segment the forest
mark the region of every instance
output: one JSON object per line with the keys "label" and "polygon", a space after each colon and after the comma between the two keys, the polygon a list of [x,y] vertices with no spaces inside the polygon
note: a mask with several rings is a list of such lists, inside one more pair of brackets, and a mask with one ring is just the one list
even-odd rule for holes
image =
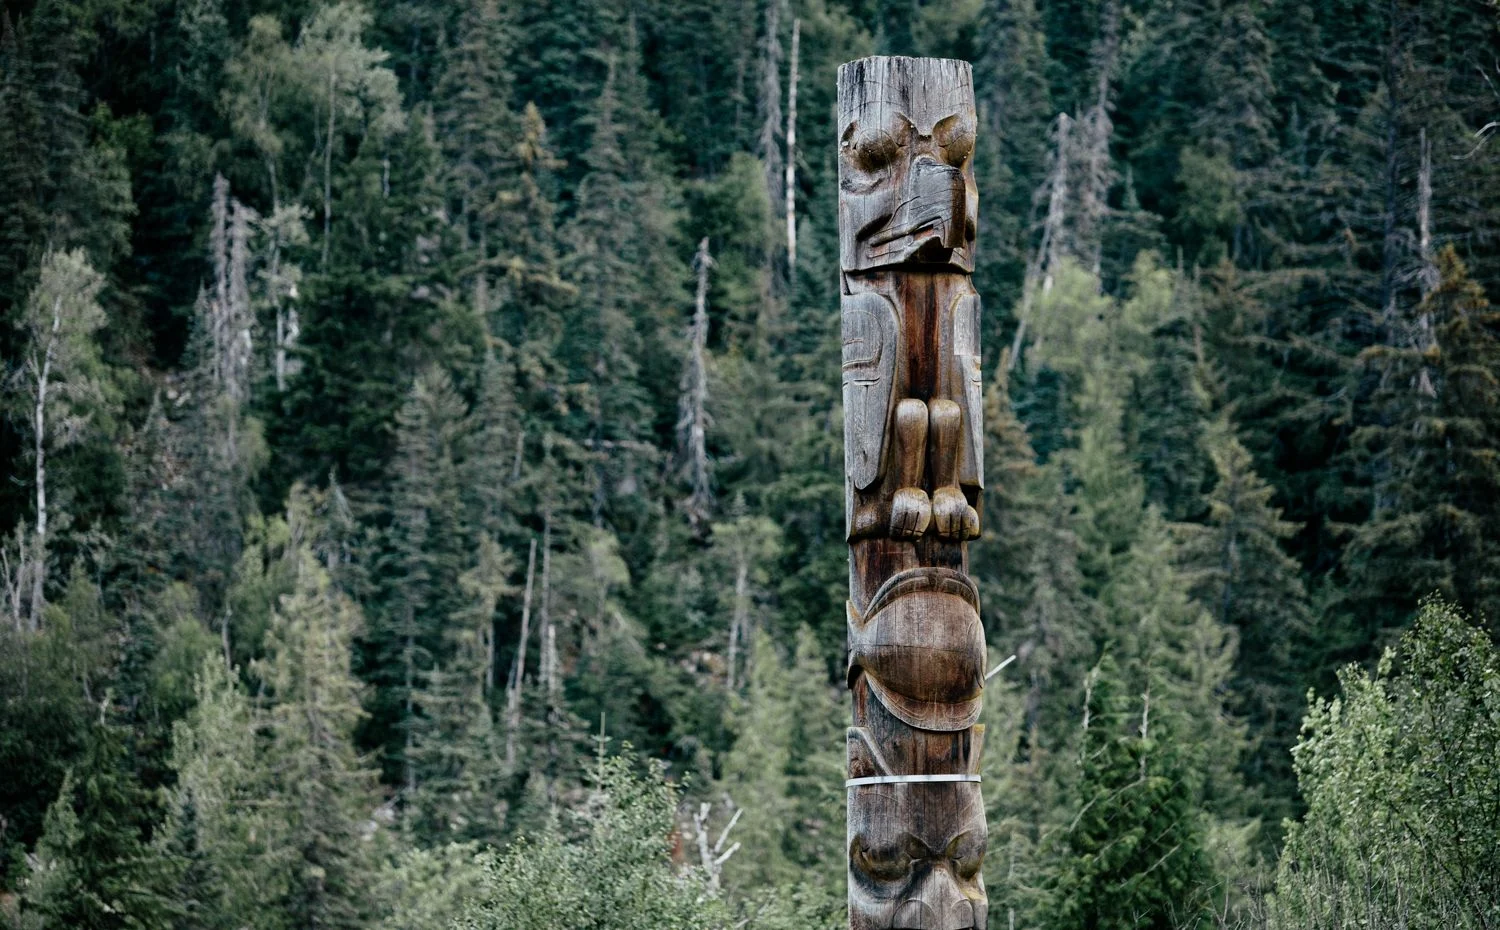
{"label": "forest", "polygon": [[0,0],[0,924],[28,930],[843,928],[845,917],[845,538],[839,331],[835,67],[872,53],[960,58],[974,65],[987,490],[971,563],[993,659],[1017,658],[986,690],[989,925],[1010,930],[1500,928],[1500,309],[1500,7],[1468,0]]}

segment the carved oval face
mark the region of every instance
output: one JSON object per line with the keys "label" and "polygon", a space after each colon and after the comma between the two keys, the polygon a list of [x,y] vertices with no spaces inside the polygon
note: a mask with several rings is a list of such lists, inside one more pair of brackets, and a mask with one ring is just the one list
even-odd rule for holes
{"label": "carved oval face", "polygon": [[907,724],[926,730],[953,731],[970,727],[978,718],[986,656],[982,625],[978,611],[978,596],[971,580],[950,569],[918,567],[889,578],[872,599],[863,618],[856,615],[850,606],[850,664],[866,673],[873,693],[886,709]]}

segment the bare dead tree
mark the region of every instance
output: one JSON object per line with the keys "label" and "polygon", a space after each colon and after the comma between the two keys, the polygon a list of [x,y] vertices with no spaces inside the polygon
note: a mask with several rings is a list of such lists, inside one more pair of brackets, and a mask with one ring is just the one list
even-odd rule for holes
{"label": "bare dead tree", "polygon": [[520,633],[516,656],[514,657],[507,687],[506,714],[507,729],[506,740],[506,760],[507,770],[513,771],[516,763],[516,743],[520,726],[522,693],[529,636],[537,546],[536,540],[532,539],[530,544],[526,580],[524,590]]}
{"label": "bare dead tree", "polygon": [[715,263],[709,252],[709,240],[705,236],[700,242],[692,264],[697,276],[694,314],[688,333],[688,358],[681,382],[677,428],[678,459],[691,491],[685,506],[690,520],[697,526],[707,519],[712,506],[710,467],[706,445],[706,432],[709,420],[706,407],[708,394],[706,349],[708,329],[707,303],[709,273]]}
{"label": "bare dead tree", "polygon": [[796,264],[797,237],[795,207],[796,197],[796,141],[797,99],[799,76],[800,19],[794,19],[791,42],[788,95],[785,138],[786,151],[785,162],[785,212],[788,274],[789,278]]}
{"label": "bare dead tree", "polygon": [[1038,289],[1045,295],[1051,289],[1053,272],[1059,259],[1068,201],[1072,120],[1067,113],[1060,113],[1054,123],[1055,146],[1051,156],[1051,170],[1032,198],[1036,203],[1047,202],[1047,208],[1038,241],[1029,258],[1024,280],[1018,326],[1005,362],[1007,372],[1012,371],[1018,362],[1033,312]]}

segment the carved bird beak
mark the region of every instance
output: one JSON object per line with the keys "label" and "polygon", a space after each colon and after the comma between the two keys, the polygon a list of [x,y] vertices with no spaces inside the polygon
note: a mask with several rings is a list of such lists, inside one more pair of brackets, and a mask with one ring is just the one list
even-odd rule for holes
{"label": "carved bird beak", "polygon": [[868,238],[870,257],[875,258],[893,252],[905,251],[919,240],[927,240],[913,257],[917,261],[946,261],[951,251],[963,245],[967,223],[967,190],[962,170],[940,162],[928,155],[920,155],[911,164],[901,202],[885,225]]}

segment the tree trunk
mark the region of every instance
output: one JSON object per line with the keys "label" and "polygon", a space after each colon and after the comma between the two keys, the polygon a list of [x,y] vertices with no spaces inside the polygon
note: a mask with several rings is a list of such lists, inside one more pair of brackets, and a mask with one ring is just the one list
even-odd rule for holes
{"label": "tree trunk", "polygon": [[1057,141],[1052,170],[1044,185],[1048,200],[1048,209],[1037,246],[1030,259],[1025,275],[1019,321],[1008,356],[1005,361],[1007,374],[1014,369],[1020,358],[1038,287],[1045,293],[1050,290],[1052,271],[1055,265],[1063,225],[1066,216],[1067,182],[1070,159],[1070,135],[1071,119],[1065,112],[1057,117]]}
{"label": "tree trunk", "polygon": [[34,360],[35,378],[35,400],[33,418],[35,468],[34,472],[36,521],[34,544],[30,553],[30,577],[32,589],[27,612],[29,629],[34,632],[39,629],[42,612],[45,606],[46,552],[49,528],[49,516],[46,486],[46,407],[50,385],[51,370],[61,326],[62,296],[54,299],[51,329],[39,363]]}
{"label": "tree trunk", "polygon": [[[853,725],[848,731],[849,927],[853,930],[888,930],[901,927],[984,928],[988,905],[981,871],[986,828],[979,788],[983,725],[979,724],[986,657],[977,590],[968,573],[967,542],[979,536],[983,438],[979,350],[979,298],[972,282],[977,203],[972,154],[977,125],[970,65],[952,60],[876,57],[846,64],[838,70],[839,196],[847,530],[850,553],[849,635]],[[936,146],[932,131],[943,123],[946,145]]]}
{"label": "tree trunk", "polygon": [[526,652],[528,644],[537,544],[533,538],[530,544],[518,649],[513,664],[507,691],[507,710],[506,759],[507,771],[514,771],[516,759],[516,743],[520,725],[522,689],[525,671]]}
{"label": "tree trunk", "polygon": [[689,333],[689,356],[682,381],[677,430],[679,455],[689,483],[690,493],[686,506],[690,521],[697,527],[707,520],[712,503],[708,456],[706,448],[706,422],[707,382],[706,363],[708,274],[714,263],[709,253],[708,238],[704,237],[700,242],[693,262],[697,275],[694,316]]}
{"label": "tree trunk", "polygon": [[797,98],[799,74],[800,19],[795,19],[792,33],[790,57],[788,98],[785,138],[786,151],[785,160],[785,212],[788,272],[789,281],[796,264],[797,237],[795,209],[796,161],[796,140]]}
{"label": "tree trunk", "polygon": [[328,79],[328,107],[327,136],[325,140],[323,174],[323,236],[321,262],[322,270],[327,271],[330,254],[329,234],[331,229],[331,166],[333,139],[335,128],[336,84],[336,69],[330,68]]}
{"label": "tree trunk", "polygon": [[737,683],[736,674],[739,646],[748,617],[749,588],[748,584],[749,556],[743,554],[736,567],[736,577],[734,591],[734,603],[728,637],[727,674],[727,691],[734,693]]}

